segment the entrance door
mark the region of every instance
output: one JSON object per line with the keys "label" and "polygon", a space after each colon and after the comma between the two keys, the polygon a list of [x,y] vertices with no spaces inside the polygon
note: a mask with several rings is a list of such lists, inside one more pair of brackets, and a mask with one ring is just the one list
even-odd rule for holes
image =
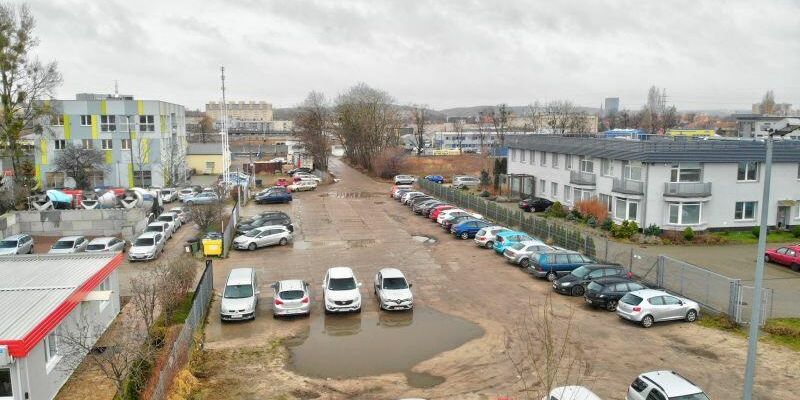
{"label": "entrance door", "polygon": [[0,369],[0,399],[13,399],[13,395],[11,378],[10,369]]}
{"label": "entrance door", "polygon": [[789,219],[790,215],[790,207],[786,206],[778,206],[776,224],[778,229],[786,229],[790,223]]}

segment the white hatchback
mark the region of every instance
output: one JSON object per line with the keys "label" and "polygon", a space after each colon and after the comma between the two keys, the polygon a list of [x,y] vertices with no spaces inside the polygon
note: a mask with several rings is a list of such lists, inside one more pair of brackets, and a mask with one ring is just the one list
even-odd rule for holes
{"label": "white hatchback", "polygon": [[410,289],[412,284],[408,283],[405,277],[401,271],[395,268],[383,268],[375,275],[374,282],[374,292],[379,302],[380,309],[385,310],[409,310],[413,308],[413,296]]}
{"label": "white hatchback", "polygon": [[325,313],[340,312],[361,312],[361,295],[359,289],[363,284],[357,281],[352,269],[345,267],[332,267],[327,271],[322,284],[323,294],[323,300]]}

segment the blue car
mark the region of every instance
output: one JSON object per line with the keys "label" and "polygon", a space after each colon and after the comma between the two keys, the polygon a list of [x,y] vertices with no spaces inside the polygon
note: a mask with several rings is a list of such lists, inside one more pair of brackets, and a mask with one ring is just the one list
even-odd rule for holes
{"label": "blue car", "polygon": [[535,239],[528,235],[527,233],[519,231],[504,231],[497,234],[493,247],[494,251],[498,254],[503,254],[507,246],[510,246],[516,243],[535,240]]}
{"label": "blue car", "polygon": [[536,253],[532,256],[528,268],[528,272],[533,275],[540,278],[546,278],[552,282],[559,278],[584,265],[596,263],[595,261],[575,251],[559,250],[553,250]]}
{"label": "blue car", "polygon": [[465,240],[470,238],[474,238],[476,234],[480,229],[488,227],[494,225],[484,220],[475,219],[471,219],[457,224],[451,229],[454,235],[460,239]]}
{"label": "blue car", "polygon": [[425,179],[431,182],[440,184],[444,183],[444,177],[440,175],[427,175],[429,176],[425,176]]}
{"label": "blue car", "polygon": [[292,197],[291,193],[283,192],[272,191],[260,194],[255,197],[255,202],[258,204],[269,204],[284,203],[288,203],[292,201]]}

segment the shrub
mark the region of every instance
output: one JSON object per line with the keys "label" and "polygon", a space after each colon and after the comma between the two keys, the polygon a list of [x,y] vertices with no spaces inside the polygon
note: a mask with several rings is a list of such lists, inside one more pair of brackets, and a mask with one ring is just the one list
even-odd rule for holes
{"label": "shrub", "polygon": [[602,223],[600,227],[604,230],[607,231],[611,231],[612,227],[615,225],[612,219],[610,218],[606,218]]}
{"label": "shrub", "polygon": [[662,233],[662,229],[658,226],[655,224],[651,224],[651,225],[644,229],[643,232],[645,236],[660,236]]}
{"label": "shrub", "polygon": [[491,196],[490,192],[484,190],[484,191],[480,193],[480,197],[482,197],[486,198]]}
{"label": "shrub", "polygon": [[560,218],[564,218],[566,216],[566,212],[563,206],[560,202],[556,201],[558,202],[553,203],[548,209],[546,213],[549,216]]}
{"label": "shrub", "polygon": [[594,218],[596,217],[590,216],[586,221],[589,226],[593,228],[595,228],[597,225],[597,219]]}
{"label": "shrub", "polygon": [[751,228],[751,234],[756,238],[758,238],[760,234],[760,228],[759,226],[755,226]]}
{"label": "shrub", "polygon": [[685,240],[690,241],[694,240],[695,234],[692,228],[690,227],[686,227],[683,232],[683,236]]}
{"label": "shrub", "polygon": [[607,206],[598,199],[590,199],[588,200],[576,201],[574,208],[583,218],[587,220],[592,216],[597,221],[604,221],[608,216]]}
{"label": "shrub", "polygon": [[800,238],[800,225],[795,225],[797,226],[792,227],[791,231],[792,235],[796,238]]}
{"label": "shrub", "polygon": [[612,235],[617,238],[629,238],[639,231],[638,225],[635,221],[631,221],[625,220],[619,225],[615,224],[612,226],[611,231]]}
{"label": "shrub", "polygon": [[404,170],[406,154],[402,148],[398,147],[392,147],[383,150],[374,157],[371,163],[371,167],[374,173],[379,177],[385,179],[390,179],[399,174]]}

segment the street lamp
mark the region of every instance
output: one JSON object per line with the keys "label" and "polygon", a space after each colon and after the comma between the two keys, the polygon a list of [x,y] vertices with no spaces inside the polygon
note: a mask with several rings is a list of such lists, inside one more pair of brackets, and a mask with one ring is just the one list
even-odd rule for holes
{"label": "street lamp", "polygon": [[800,119],[794,118],[786,118],[772,125],[768,131],[766,142],[765,177],[761,206],[760,227],[758,245],[758,249],[751,314],[749,330],[749,338],[743,394],[743,400],[752,400],[756,362],[762,303],[762,291],[764,267],[764,256],[766,248],[767,223],[770,195],[773,142],[775,136],[782,137],[800,128]]}

